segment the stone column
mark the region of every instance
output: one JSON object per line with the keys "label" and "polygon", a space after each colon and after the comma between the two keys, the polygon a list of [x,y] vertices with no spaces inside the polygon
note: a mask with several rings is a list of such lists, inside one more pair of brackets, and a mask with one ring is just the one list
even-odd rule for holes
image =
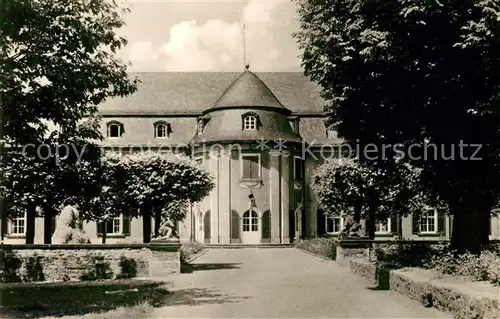
{"label": "stone column", "polygon": [[290,213],[289,199],[290,195],[290,153],[287,151],[282,152],[281,179],[281,230],[282,228],[281,237],[281,244],[290,244],[289,228],[290,229],[289,219]]}
{"label": "stone column", "polygon": [[215,181],[215,186],[211,193],[210,198],[210,209],[211,213],[210,215],[211,219],[210,232],[210,244],[219,244],[219,194],[220,190],[219,171],[219,155],[217,151],[213,151],[210,155],[210,171]]}
{"label": "stone column", "polygon": [[271,244],[278,244],[281,242],[280,237],[280,191],[280,152],[271,151],[269,152],[270,160],[269,158],[270,168],[269,176],[270,212],[270,222]]}
{"label": "stone column", "polygon": [[219,171],[219,195],[219,216],[220,220],[219,227],[219,236],[221,244],[230,244],[230,227],[231,205],[231,163],[230,150],[225,150],[221,152]]}

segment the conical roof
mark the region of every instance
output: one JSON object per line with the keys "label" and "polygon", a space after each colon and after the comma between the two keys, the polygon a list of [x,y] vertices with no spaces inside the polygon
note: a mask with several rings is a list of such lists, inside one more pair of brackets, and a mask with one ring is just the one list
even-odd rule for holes
{"label": "conical roof", "polygon": [[246,70],[235,80],[231,84],[218,99],[215,103],[212,108],[208,109],[205,113],[218,109],[237,108],[263,108],[267,109],[271,108],[283,112],[292,112],[282,105],[277,98],[262,80],[256,75],[253,72]]}

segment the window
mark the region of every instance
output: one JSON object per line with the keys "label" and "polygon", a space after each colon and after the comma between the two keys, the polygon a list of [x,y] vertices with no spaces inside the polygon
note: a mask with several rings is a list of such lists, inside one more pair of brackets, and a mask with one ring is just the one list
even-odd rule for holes
{"label": "window", "polygon": [[241,157],[241,175],[242,179],[260,179],[261,177],[261,170],[260,155],[258,154],[242,154]]}
{"label": "window", "polygon": [[23,216],[12,219],[9,223],[9,234],[12,235],[25,235],[26,233],[26,214],[23,215]]}
{"label": "window", "polygon": [[167,138],[169,137],[171,132],[171,128],[170,124],[166,122],[161,121],[159,122],[154,123],[155,134],[155,138]]}
{"label": "window", "polygon": [[326,218],[326,232],[329,233],[335,233],[333,234],[339,233],[341,232],[343,228],[344,220],[342,217],[331,217],[325,216]]}
{"label": "window", "polygon": [[244,124],[243,126],[244,130],[256,130],[257,128],[257,117],[253,115],[248,115],[244,117]]}
{"label": "window", "polygon": [[428,210],[421,216],[419,224],[419,231],[422,233],[433,233],[437,231],[437,219],[438,215],[436,210]]}
{"label": "window", "polygon": [[122,136],[124,132],[123,125],[121,123],[114,121],[107,123],[107,136],[111,138],[118,138]]}
{"label": "window", "polygon": [[387,220],[383,221],[379,221],[375,226],[375,232],[383,234],[384,233],[390,233],[391,229],[391,220],[389,217]]}
{"label": "window", "polygon": [[253,210],[249,210],[251,211],[246,211],[243,216],[243,231],[258,231],[258,214]]}
{"label": "window", "polygon": [[97,224],[97,232],[101,237],[106,225],[106,235],[130,235],[130,220],[128,216],[122,214],[122,215],[118,216],[107,221],[105,226],[103,221]]}
{"label": "window", "polygon": [[294,179],[295,181],[299,181],[303,180],[303,161],[301,157],[297,156],[295,156],[294,159]]}
{"label": "window", "polygon": [[199,166],[203,165],[203,157],[197,157],[196,159],[195,157],[195,162],[199,165],[201,165]]}
{"label": "window", "polygon": [[197,123],[197,134],[200,135],[203,133],[204,127],[204,122],[203,120],[199,120]]}

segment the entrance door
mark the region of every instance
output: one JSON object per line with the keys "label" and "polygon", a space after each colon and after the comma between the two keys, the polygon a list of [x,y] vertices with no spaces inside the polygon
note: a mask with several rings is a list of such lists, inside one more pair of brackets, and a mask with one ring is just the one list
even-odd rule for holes
{"label": "entrance door", "polygon": [[261,236],[259,221],[259,217],[257,212],[253,210],[249,210],[243,214],[242,233],[242,240],[243,244],[259,244]]}

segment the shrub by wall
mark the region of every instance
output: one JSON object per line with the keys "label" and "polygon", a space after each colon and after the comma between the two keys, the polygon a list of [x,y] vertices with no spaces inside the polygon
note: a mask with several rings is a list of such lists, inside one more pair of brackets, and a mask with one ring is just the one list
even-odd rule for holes
{"label": "shrub by wall", "polygon": [[295,247],[302,250],[307,251],[327,259],[334,260],[336,259],[336,242],[334,238],[312,238],[314,239],[302,240],[297,243]]}
{"label": "shrub by wall", "polygon": [[65,281],[113,279],[119,278],[150,277],[163,276],[180,271],[180,258],[179,245],[128,245],[6,245],[0,246],[0,253],[3,266],[1,270],[0,279],[3,282]]}

